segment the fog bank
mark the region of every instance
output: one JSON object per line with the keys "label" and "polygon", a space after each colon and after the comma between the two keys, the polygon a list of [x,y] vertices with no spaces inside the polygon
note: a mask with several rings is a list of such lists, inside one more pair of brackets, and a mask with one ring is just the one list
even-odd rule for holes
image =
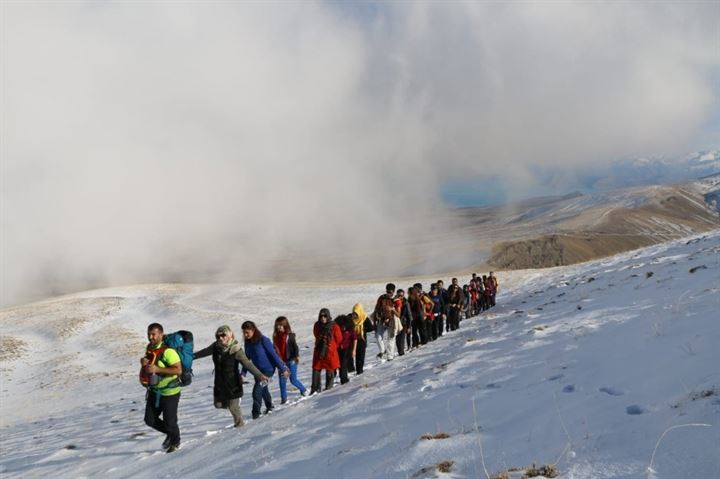
{"label": "fog bank", "polygon": [[[691,150],[717,103],[713,80],[719,73],[717,34],[720,6],[708,3],[677,4],[619,3],[610,4],[435,2],[348,5],[334,2],[230,3],[6,3],[2,3],[1,262],[0,305],[5,306],[50,294],[96,286],[168,280],[197,281],[234,281],[264,279],[343,277],[392,275],[424,255],[423,235],[445,228],[438,193],[447,180],[483,175],[503,176],[521,192],[534,182],[529,167],[594,164],[627,155]],[[442,268],[436,261],[425,267]]]}

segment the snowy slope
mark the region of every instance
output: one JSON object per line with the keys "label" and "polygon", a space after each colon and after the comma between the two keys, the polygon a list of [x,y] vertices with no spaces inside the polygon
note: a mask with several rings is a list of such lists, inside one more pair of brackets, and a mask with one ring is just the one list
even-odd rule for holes
{"label": "snowy slope", "polygon": [[[563,478],[720,477],[720,230],[693,239],[658,245],[596,262],[544,270],[502,273],[498,306],[481,317],[463,321],[460,330],[392,362],[377,364],[374,344],[368,349],[368,370],[348,384],[303,400],[292,390],[289,405],[238,430],[231,429],[229,412],[212,409],[212,363],[208,360],[197,361],[195,382],[183,391],[179,409],[183,448],[171,456],[158,451],[163,438],[143,424],[144,397],[135,379],[147,324],[157,319],[168,329],[193,329],[200,347],[210,344],[215,327],[228,322],[237,332],[243,319],[255,320],[269,334],[274,317],[284,313],[291,321],[301,347],[301,380],[309,384],[311,325],[319,307],[328,306],[333,314],[349,312],[354,302],[373,303],[383,285],[220,285],[208,286],[154,285],[93,291],[2,311],[2,416],[0,472],[1,477],[289,477],[483,477],[514,467],[554,463]],[[436,463],[452,461],[449,473],[437,472]],[[424,433],[447,433],[446,439],[421,439]],[[243,412],[249,416],[249,397],[244,397]],[[271,389],[277,403],[279,395],[275,381]]]}

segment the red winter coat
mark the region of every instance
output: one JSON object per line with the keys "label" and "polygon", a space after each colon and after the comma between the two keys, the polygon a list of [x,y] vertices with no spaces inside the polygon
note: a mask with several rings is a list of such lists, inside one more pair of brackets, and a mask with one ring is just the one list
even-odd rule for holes
{"label": "red winter coat", "polygon": [[[342,332],[339,326],[335,323],[333,323],[332,332],[328,346],[328,350],[325,358],[320,358],[320,353],[315,349],[313,356],[312,368],[315,370],[335,370],[340,368],[340,362],[338,352],[338,347],[343,338]],[[320,334],[319,332],[320,324],[316,322],[314,325],[313,332],[317,342]]]}

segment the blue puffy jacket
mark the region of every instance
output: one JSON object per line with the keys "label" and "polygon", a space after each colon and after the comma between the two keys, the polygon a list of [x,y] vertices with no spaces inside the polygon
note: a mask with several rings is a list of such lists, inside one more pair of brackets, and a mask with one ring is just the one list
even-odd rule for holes
{"label": "blue puffy jacket", "polygon": [[270,339],[261,335],[261,340],[257,342],[245,342],[245,352],[247,356],[253,363],[264,375],[269,377],[274,374],[276,368],[283,372],[286,368],[285,364],[277,353]]}

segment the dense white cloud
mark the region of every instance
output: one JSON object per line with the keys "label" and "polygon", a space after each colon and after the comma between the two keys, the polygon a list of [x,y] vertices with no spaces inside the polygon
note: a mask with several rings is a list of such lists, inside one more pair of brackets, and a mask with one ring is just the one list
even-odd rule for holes
{"label": "dense white cloud", "polygon": [[391,257],[405,263],[419,252],[397,247],[428,227],[421,214],[435,211],[439,189],[445,180],[480,174],[506,175],[522,188],[532,181],[527,165],[554,164],[580,165],[635,153],[686,151],[717,103],[711,78],[718,73],[717,4],[582,3],[396,2],[358,6],[339,3],[286,2],[266,5],[241,3],[42,3],[3,3],[2,82],[2,304],[86,284],[147,281],[170,277],[238,279],[257,276],[290,255],[332,270],[334,257],[349,249],[360,255],[369,271],[393,274]]}

